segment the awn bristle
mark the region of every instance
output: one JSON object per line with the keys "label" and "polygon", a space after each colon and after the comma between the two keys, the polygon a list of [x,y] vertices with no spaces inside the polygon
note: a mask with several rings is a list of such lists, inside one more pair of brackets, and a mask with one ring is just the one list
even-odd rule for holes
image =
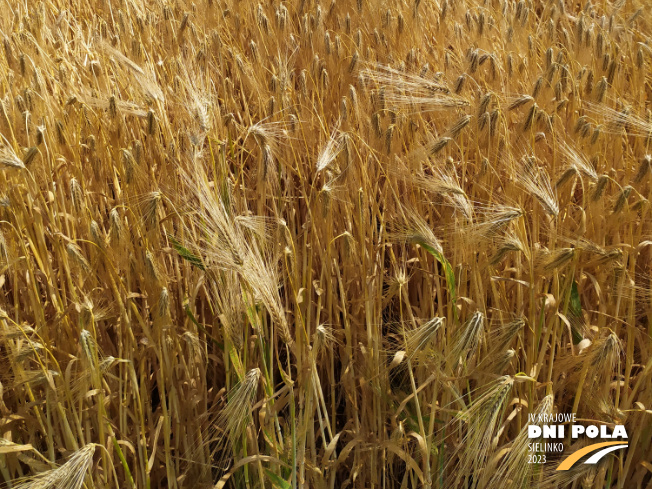
{"label": "awn bristle", "polygon": [[23,481],[20,481],[12,487],[18,489],[81,489],[86,479],[88,471],[92,465],[93,457],[96,448],[96,444],[88,444],[74,453],[65,464],[58,468],[40,473]]}

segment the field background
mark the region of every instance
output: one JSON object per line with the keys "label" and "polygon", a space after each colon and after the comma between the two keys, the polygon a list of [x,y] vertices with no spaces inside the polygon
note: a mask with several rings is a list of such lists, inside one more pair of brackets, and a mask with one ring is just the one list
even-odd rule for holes
{"label": "field background", "polygon": [[[645,1],[403,0],[393,1],[47,0],[3,0],[0,9],[0,408],[0,481],[13,488],[200,488],[204,487],[345,488],[652,488],[652,310],[651,5]],[[596,465],[555,473],[560,456],[549,455],[546,465],[528,464],[527,415],[573,411],[585,423],[627,426],[630,444]],[[568,453],[591,441],[566,439]]]}

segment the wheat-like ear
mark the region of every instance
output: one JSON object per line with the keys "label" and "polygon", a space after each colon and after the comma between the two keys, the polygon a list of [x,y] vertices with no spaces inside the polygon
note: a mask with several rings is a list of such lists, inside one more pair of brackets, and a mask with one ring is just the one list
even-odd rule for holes
{"label": "wheat-like ear", "polygon": [[612,211],[615,214],[621,212],[625,206],[631,193],[634,190],[632,186],[628,185],[623,187],[617,198],[614,203]]}
{"label": "wheat-like ear", "polygon": [[471,115],[466,114],[459,119],[448,129],[447,133],[449,137],[454,139],[458,137],[462,130],[470,124],[472,117]]}
{"label": "wheat-like ear", "polygon": [[449,157],[446,168],[434,168],[432,176],[420,175],[412,175],[403,170],[392,170],[396,176],[405,180],[424,190],[431,192],[444,198],[451,207],[457,211],[461,212],[465,219],[470,220],[473,214],[473,207],[471,202],[465,191],[461,187],[458,177],[455,172],[453,159]]}
{"label": "wheat-like ear", "polygon": [[[561,471],[557,471],[553,464],[544,467],[536,482],[530,486],[536,489],[555,489],[565,487],[577,487],[582,489],[592,487],[598,474],[599,466],[589,464],[579,463],[574,466],[572,470]],[[570,447],[570,451],[577,451],[586,442],[580,441]]]}
{"label": "wheat-like ear", "polygon": [[330,350],[337,342],[334,332],[332,327],[324,324],[317,325],[317,327],[315,332],[313,336],[313,347],[316,353],[316,356],[320,355],[323,351]]}
{"label": "wheat-like ear", "polygon": [[[603,104],[595,104],[589,103],[587,106],[587,112],[597,118],[602,118],[606,121],[605,132],[612,134],[620,134],[624,129],[628,135],[643,138],[649,138],[652,133],[652,123],[649,121],[631,112],[631,110],[625,108],[620,110],[613,109]],[[604,90],[606,90],[606,83],[604,89],[600,86],[597,88],[603,93],[599,96],[603,96]]]}
{"label": "wheat-like ear", "polygon": [[246,137],[252,136],[258,146],[262,149],[265,145],[269,145],[273,155],[278,159],[278,153],[280,149],[285,146],[289,138],[284,122],[266,122],[260,121],[250,126],[247,130]]}
{"label": "wheat-like ear", "polygon": [[80,247],[70,241],[66,247],[68,254],[72,261],[78,265],[82,270],[86,272],[90,272],[91,268],[90,264],[84,255]]}
{"label": "wheat-like ear", "polygon": [[145,227],[149,230],[157,228],[158,218],[158,212],[163,196],[160,191],[156,190],[145,195],[142,201],[142,217]]}
{"label": "wheat-like ear", "polygon": [[593,192],[591,196],[591,200],[595,202],[601,199],[604,192],[609,181],[609,177],[606,175],[600,175],[593,189]]}
{"label": "wheat-like ear", "polygon": [[385,65],[370,65],[360,73],[385,89],[384,98],[386,104],[402,109],[410,113],[421,111],[435,111],[448,110],[468,106],[470,102],[456,94],[452,94],[449,88],[445,85],[418,75],[404,72]]}
{"label": "wheat-like ear", "polygon": [[513,99],[507,107],[507,110],[515,110],[521,107],[534,100],[530,95],[522,95],[519,97],[517,97]]}
{"label": "wheat-like ear", "polygon": [[[188,190],[197,197],[203,210],[197,218],[197,226],[204,230],[203,235],[193,244],[207,256],[209,265],[225,272],[236,272],[254,293],[255,297],[263,302],[273,320],[278,327],[278,331],[283,341],[289,344],[293,342],[278,289],[277,273],[273,262],[269,259],[256,241],[247,240],[244,232],[236,223],[232,209],[227,207],[222,198],[216,196],[207,183],[207,178],[202,167],[197,166],[194,175],[183,174]],[[190,235],[195,234],[189,229]]]}
{"label": "wheat-like ear", "polygon": [[159,296],[157,306],[157,312],[159,319],[164,319],[168,317],[169,311],[169,303],[170,301],[168,287],[162,287]]}
{"label": "wheat-like ear", "polygon": [[510,232],[503,237],[497,240],[497,249],[494,255],[490,257],[489,264],[495,266],[500,262],[511,252],[521,252],[529,262],[530,258],[530,250],[521,240],[516,234]]}
{"label": "wheat-like ear", "polygon": [[84,195],[78,180],[75,178],[70,179],[70,193],[74,211],[79,215],[81,213],[84,203]]}
{"label": "wheat-like ear", "polygon": [[525,319],[521,317],[499,327],[498,331],[492,335],[492,343],[494,343],[497,351],[503,351],[512,346],[514,341],[518,334],[522,332],[526,324]]}
{"label": "wheat-like ear", "polygon": [[223,428],[228,435],[232,444],[243,434],[247,424],[251,418],[252,403],[256,395],[261,375],[261,369],[255,368],[247,372],[244,379],[231,390],[226,407],[222,410],[218,417],[218,425]]}
{"label": "wheat-like ear", "polygon": [[652,156],[648,155],[644,155],[646,156],[642,159],[637,173],[633,180],[634,183],[639,183],[649,174],[652,169]]}
{"label": "wheat-like ear", "polygon": [[335,160],[342,149],[342,139],[339,134],[337,128],[330,136],[326,144],[320,152],[316,164],[316,173],[318,173],[329,167],[334,160]]}
{"label": "wheat-like ear", "polygon": [[504,376],[486,386],[478,396],[465,411],[461,412],[458,417],[463,423],[464,433],[460,447],[456,450],[457,462],[455,469],[452,473],[453,487],[460,487],[463,479],[472,480],[476,482],[486,478],[487,474],[483,473],[489,462],[492,454],[494,437],[502,419],[514,381],[514,377]]}
{"label": "wheat-like ear", "polygon": [[569,161],[570,167],[586,177],[592,182],[597,182],[599,177],[595,169],[590,161],[588,161],[584,153],[578,151],[567,143],[562,141],[560,145],[560,149],[567,159]]}
{"label": "wheat-like ear", "polygon": [[97,346],[91,334],[87,329],[83,329],[80,334],[80,343],[82,352],[85,359],[92,368],[96,367],[96,362],[99,357],[99,353],[97,349]]}
{"label": "wheat-like ear", "polygon": [[596,383],[600,383],[611,382],[612,377],[615,372],[619,371],[618,365],[621,360],[623,353],[622,343],[619,337],[612,331],[607,337],[601,340],[594,342],[590,351],[590,357],[592,376]]}
{"label": "wheat-like ear", "polygon": [[24,169],[26,168],[23,162],[9,146],[0,147],[0,167],[3,166],[7,168]]}
{"label": "wheat-like ear", "polygon": [[474,223],[465,230],[470,242],[473,242],[482,239],[492,239],[499,236],[508,229],[511,223],[522,217],[525,214],[522,208],[499,204],[481,207],[477,206],[474,209],[476,218]]}
{"label": "wheat-like ear", "polygon": [[548,272],[556,269],[561,268],[567,264],[575,256],[576,252],[575,248],[561,248],[552,251],[548,256],[543,263],[543,270]]}
{"label": "wheat-like ear", "polygon": [[[0,334],[0,338],[5,339],[15,339],[27,337],[31,335],[35,332],[34,328],[26,324],[21,325],[12,323],[5,323],[4,328]],[[0,320],[7,319],[8,315],[4,309],[0,308]]]}
{"label": "wheat-like ear", "polygon": [[538,471],[537,465],[528,463],[528,458],[532,454],[528,448],[529,444],[537,441],[528,437],[528,428],[531,424],[541,426],[543,423],[539,421],[541,415],[548,415],[552,413],[553,405],[553,394],[545,396],[533,414],[535,421],[527,423],[521,430],[512,443],[506,456],[505,456],[485,487],[489,488],[500,487],[511,484],[517,488],[526,487],[533,482],[533,478]]}
{"label": "wheat-like ear", "polygon": [[397,240],[412,243],[422,243],[427,245],[439,253],[443,253],[442,244],[423,217],[413,210],[409,209],[405,210],[403,218],[396,222],[394,229],[389,235]]}
{"label": "wheat-like ear", "polygon": [[34,341],[30,339],[26,339],[24,343],[21,341],[10,355],[10,357],[13,362],[20,363],[24,361],[28,358],[37,358],[39,354],[44,348],[43,344],[37,341]]}
{"label": "wheat-like ear", "polygon": [[516,358],[517,351],[513,349],[508,349],[504,351],[499,353],[498,353],[493,362],[490,368],[492,372],[499,375],[504,373],[508,369],[514,358]]}
{"label": "wheat-like ear", "polygon": [[242,286],[237,273],[228,271],[221,272],[209,270],[207,273],[210,278],[208,281],[209,292],[212,299],[216,305],[218,316],[226,338],[234,345],[237,350],[241,350],[243,341],[243,329],[242,320],[244,316],[245,308],[241,291]]}
{"label": "wheat-like ear", "polygon": [[521,183],[524,189],[535,197],[539,201],[545,212],[554,217],[559,214],[559,206],[556,195],[552,188],[549,176],[545,169],[538,166],[535,158],[526,156],[523,160],[521,171],[516,177]]}
{"label": "wheat-like ear", "polygon": [[191,174],[183,172],[182,176],[187,189],[199,204],[199,208],[193,212],[195,224],[200,231],[199,236],[188,226],[189,236],[196,236],[193,245],[202,251],[207,258],[208,264],[222,270],[240,271],[244,263],[246,253],[244,236],[240,229],[236,226],[233,217],[233,211],[210,187],[203,167],[197,165]]}
{"label": "wheat-like ear", "polygon": [[0,230],[0,265],[4,266],[8,264],[10,260],[8,245],[4,234]]}
{"label": "wheat-like ear", "polygon": [[277,273],[273,265],[267,262],[265,258],[254,244],[246,257],[245,262],[242,267],[241,272],[243,278],[258,298],[262,301],[278,329],[279,335],[284,342],[291,345],[294,341],[290,331],[282,302],[278,290],[278,284]]}
{"label": "wheat-like ear", "polygon": [[408,356],[411,359],[430,348],[431,344],[437,336],[438,332],[442,329],[445,324],[445,318],[435,317],[425,322],[417,328],[406,331],[404,335],[405,341],[405,349]]}
{"label": "wheat-like ear", "polygon": [[449,357],[449,364],[454,365],[460,363],[465,364],[473,358],[476,354],[485,337],[485,328],[486,316],[480,311],[476,311],[464,324],[459,327],[454,336]]}
{"label": "wheat-like ear", "polygon": [[47,471],[21,481],[12,486],[16,489],[82,489],[88,471],[91,466],[96,446],[95,444],[89,444],[75,452],[65,464],[58,468]]}
{"label": "wheat-like ear", "polygon": [[109,218],[110,224],[109,233],[112,245],[116,245],[120,242],[124,235],[123,231],[123,227],[120,215],[117,209],[113,208],[109,214]]}
{"label": "wheat-like ear", "polygon": [[90,232],[91,238],[93,242],[97,247],[100,251],[104,252],[106,247],[106,242],[104,234],[99,225],[97,221],[92,220],[90,224]]}
{"label": "wheat-like ear", "polygon": [[119,51],[106,42],[102,41],[98,43],[99,49],[108,55],[112,56],[115,60],[123,66],[127,67],[133,76],[143,93],[148,97],[154,100],[161,102],[165,100],[164,94],[159,85],[151,75],[145,72],[146,71]]}

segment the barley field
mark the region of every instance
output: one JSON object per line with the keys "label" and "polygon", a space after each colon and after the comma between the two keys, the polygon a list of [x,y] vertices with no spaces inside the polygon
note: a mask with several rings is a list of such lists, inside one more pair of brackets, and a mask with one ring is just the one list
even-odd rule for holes
{"label": "barley field", "polygon": [[[353,0],[3,0],[0,11],[0,407],[0,487],[20,489],[51,488],[269,488],[650,489],[652,485],[652,10],[649,0]],[[564,453],[547,454],[547,463],[530,463],[530,414],[574,413],[587,424],[627,427],[628,446],[595,464],[555,471],[562,458],[593,440],[564,438]]]}

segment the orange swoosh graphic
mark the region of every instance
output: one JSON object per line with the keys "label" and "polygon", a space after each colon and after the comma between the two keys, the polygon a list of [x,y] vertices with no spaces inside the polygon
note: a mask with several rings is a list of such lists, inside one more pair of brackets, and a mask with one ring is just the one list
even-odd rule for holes
{"label": "orange swoosh graphic", "polygon": [[623,441],[617,441],[613,442],[606,442],[594,444],[585,447],[570,455],[558,466],[557,471],[564,471],[569,469],[580,459],[585,455],[601,448],[616,445],[620,445],[624,444]]}

